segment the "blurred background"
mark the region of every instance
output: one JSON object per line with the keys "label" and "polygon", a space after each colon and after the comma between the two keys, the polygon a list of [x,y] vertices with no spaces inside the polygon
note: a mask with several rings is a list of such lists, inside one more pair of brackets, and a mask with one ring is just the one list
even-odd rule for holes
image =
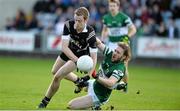
{"label": "blurred background", "polygon": [[[60,49],[62,29],[65,20],[73,19],[73,12],[77,7],[84,6],[88,8],[90,12],[89,24],[94,27],[96,32],[97,36],[100,36],[102,28],[102,16],[108,12],[107,1],[105,0],[30,0],[26,1],[22,0],[0,0],[0,11],[1,15],[0,24],[0,51],[32,52],[47,53],[57,53]],[[130,16],[136,26],[138,30],[136,36],[132,39],[133,58],[141,57],[150,58],[157,58],[180,59],[180,41],[179,43],[180,35],[180,0],[121,0],[121,8],[120,10]]]}
{"label": "blurred background", "polygon": [[[60,45],[61,43],[61,37],[64,21],[68,20],[73,18],[73,13],[76,8],[80,6],[84,6],[88,8],[90,12],[89,24],[94,27],[95,30],[98,37],[100,37],[101,32],[102,28],[102,16],[108,12],[107,0],[27,0],[29,1],[21,0],[0,0],[0,11],[1,15],[0,22],[0,53],[3,54],[11,53],[30,54],[42,54],[49,55],[58,54],[61,49]],[[163,65],[167,61],[173,65],[175,60],[176,62],[180,60],[180,0],[121,0],[121,8],[120,10],[129,15],[136,26],[138,31],[131,41],[133,56],[133,60],[144,60],[138,63],[145,63],[144,59],[148,60],[148,63],[155,59],[156,63],[152,65]],[[159,63],[156,61],[160,59]],[[175,67],[180,66],[176,64]],[[159,64],[162,62],[163,60],[163,64]]]}
{"label": "blurred background", "polygon": [[[73,13],[75,9],[81,6],[84,6],[88,8],[90,12],[89,24],[94,27],[97,37],[100,37],[102,26],[102,16],[108,12],[107,0],[0,0],[0,99],[0,109],[6,109],[10,110],[17,109],[21,109],[25,110],[30,109],[36,109],[52,78],[51,69],[55,60],[55,59],[61,50],[61,41],[62,29],[65,21],[73,18]],[[129,65],[130,79],[128,85],[128,94],[124,94],[117,91],[113,91],[113,94],[109,103],[102,108],[108,110],[111,106],[115,107],[115,110],[124,109],[136,109],[140,110],[145,109],[167,110],[172,109],[180,109],[180,0],[120,0],[121,4],[121,8],[120,10],[130,16],[137,29],[136,35],[131,39],[132,59]],[[69,100],[78,96],[73,93],[74,86],[71,82],[63,81],[61,93],[58,93],[53,99],[47,109],[65,109]],[[102,58],[99,52],[98,57],[99,62]],[[82,76],[82,73],[77,75]]]}

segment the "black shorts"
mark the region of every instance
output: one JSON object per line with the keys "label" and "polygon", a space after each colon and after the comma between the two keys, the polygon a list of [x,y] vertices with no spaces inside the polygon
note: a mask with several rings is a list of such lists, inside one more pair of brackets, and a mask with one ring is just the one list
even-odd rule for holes
{"label": "black shorts", "polygon": [[[72,51],[78,58],[83,55],[89,55],[89,52],[88,51],[84,51],[78,52]],[[65,61],[71,60],[65,55],[66,54],[62,52],[60,55],[61,59]]]}

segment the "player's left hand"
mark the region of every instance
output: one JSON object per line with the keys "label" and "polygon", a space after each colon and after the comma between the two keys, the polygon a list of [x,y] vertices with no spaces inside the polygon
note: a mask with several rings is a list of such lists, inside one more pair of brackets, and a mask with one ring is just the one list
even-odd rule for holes
{"label": "player's left hand", "polygon": [[122,38],[122,42],[123,42],[129,45],[130,43],[130,39],[128,35],[123,35]]}
{"label": "player's left hand", "polygon": [[118,90],[122,90],[123,92],[127,92],[128,84],[128,83],[121,82],[123,83],[118,83],[118,84],[115,89]]}

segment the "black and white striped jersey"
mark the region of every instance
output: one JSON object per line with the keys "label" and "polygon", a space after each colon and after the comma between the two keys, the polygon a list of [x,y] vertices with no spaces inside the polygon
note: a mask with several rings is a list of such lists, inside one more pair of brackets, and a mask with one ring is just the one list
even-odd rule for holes
{"label": "black and white striped jersey", "polygon": [[64,25],[63,34],[62,38],[65,39],[69,39],[69,47],[74,53],[74,51],[78,52],[85,51],[89,51],[89,49],[91,50],[96,49],[96,37],[94,29],[91,26],[87,25],[85,26],[84,30],[80,33],[77,32],[75,28],[74,30],[74,26],[75,22],[74,20],[68,20],[70,21],[66,21]]}

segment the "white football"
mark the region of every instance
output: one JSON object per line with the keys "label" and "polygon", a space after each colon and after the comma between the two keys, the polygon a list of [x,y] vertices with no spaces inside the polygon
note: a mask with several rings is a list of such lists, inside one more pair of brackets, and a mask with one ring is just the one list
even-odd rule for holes
{"label": "white football", "polygon": [[84,56],[79,57],[77,61],[77,68],[82,71],[88,72],[89,71],[93,68],[93,61],[91,57],[87,55],[82,55]]}

